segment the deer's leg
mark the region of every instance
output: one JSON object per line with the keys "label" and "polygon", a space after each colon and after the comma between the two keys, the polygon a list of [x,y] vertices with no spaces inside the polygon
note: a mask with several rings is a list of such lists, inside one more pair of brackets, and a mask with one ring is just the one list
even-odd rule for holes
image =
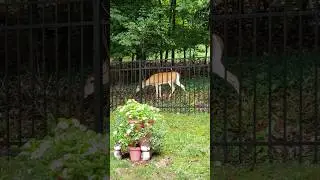
{"label": "deer's leg", "polygon": [[184,91],[186,91],[185,88],[186,87],[182,84],[181,84],[180,80],[177,79],[176,84],[181,87]]}
{"label": "deer's leg", "polygon": [[156,98],[158,98],[159,88],[156,84],[155,89],[156,87]]}
{"label": "deer's leg", "polygon": [[[173,82],[171,85],[171,88],[172,90],[169,96],[170,99],[172,95],[175,90],[175,86]],[[169,82],[169,84],[170,84],[170,83]]]}
{"label": "deer's leg", "polygon": [[161,89],[161,85],[159,85],[159,93],[160,99],[162,96]]}
{"label": "deer's leg", "polygon": [[[170,86],[172,92],[172,85],[169,81],[168,85]],[[169,98],[171,95],[172,94],[169,94]]]}

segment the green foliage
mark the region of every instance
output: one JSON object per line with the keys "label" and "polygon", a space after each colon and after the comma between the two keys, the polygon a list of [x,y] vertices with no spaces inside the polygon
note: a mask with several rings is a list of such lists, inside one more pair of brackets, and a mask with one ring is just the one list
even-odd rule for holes
{"label": "green foliage", "polygon": [[14,175],[16,178],[29,177],[33,179],[43,177],[56,177],[60,176],[65,179],[82,179],[86,178],[101,179],[107,175],[106,148],[107,137],[100,134],[98,134],[82,125],[76,119],[60,119],[58,125],[53,130],[50,137],[49,135],[42,140],[31,140],[22,147],[22,152],[14,159],[21,162],[21,166],[26,169],[22,173]]}
{"label": "green foliage", "polygon": [[120,106],[118,107],[115,112],[118,120],[121,121],[130,119],[142,121],[144,124],[146,120],[152,120],[156,121],[160,119],[161,117],[161,115],[159,113],[160,109],[158,108],[156,108],[147,104],[141,104],[133,99],[129,99],[125,104],[126,105]]}
{"label": "green foliage", "polygon": [[132,146],[136,146],[141,138],[145,136],[149,132],[144,128],[140,129],[142,130],[137,130],[135,124],[131,124],[127,121],[128,122],[121,122],[121,123],[116,125],[116,129],[117,130],[113,131],[114,140],[115,138],[116,143],[120,143],[123,150],[127,150],[126,149],[129,145]]}
{"label": "green foliage", "polygon": [[[169,50],[173,48],[178,50],[184,49],[193,48],[200,44],[207,44],[209,36],[208,35],[208,0],[202,0],[195,1],[187,0],[178,2],[174,11],[171,10],[170,1],[149,1],[142,0],[134,2],[130,1],[116,1],[112,3],[111,14],[111,57],[121,57],[128,56],[141,50],[148,55],[152,55],[161,51]],[[172,31],[173,23],[168,21],[172,16],[174,12],[176,18],[175,25],[175,29]]]}

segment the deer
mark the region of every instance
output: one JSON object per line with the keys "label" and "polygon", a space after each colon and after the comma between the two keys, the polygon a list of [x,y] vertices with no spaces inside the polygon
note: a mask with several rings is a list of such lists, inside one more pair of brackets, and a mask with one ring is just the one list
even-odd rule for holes
{"label": "deer", "polygon": [[227,82],[229,82],[234,89],[235,89],[238,94],[240,93],[240,86],[238,78],[233,74],[225,69],[225,68],[221,61],[224,47],[224,44],[222,38],[216,34],[213,33],[212,35],[212,39],[213,53],[211,56],[212,66],[212,71],[219,76],[224,79],[226,78]]}
{"label": "deer", "polygon": [[[161,90],[161,85],[168,84],[171,88],[171,94],[170,92],[169,97],[170,99],[175,90],[175,84],[182,88],[186,93],[186,91],[185,86],[180,82],[181,74],[175,71],[171,71],[169,72],[162,72],[151,75],[149,78],[142,81],[142,86],[141,84],[142,89],[148,86],[155,86],[156,94],[156,98],[162,97]],[[140,85],[138,85],[136,89],[136,93],[140,91]]]}

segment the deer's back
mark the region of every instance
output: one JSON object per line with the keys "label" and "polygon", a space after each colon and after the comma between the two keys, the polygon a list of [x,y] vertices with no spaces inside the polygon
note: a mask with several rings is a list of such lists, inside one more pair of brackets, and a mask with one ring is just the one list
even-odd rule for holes
{"label": "deer's back", "polygon": [[156,74],[155,74],[151,76],[148,80],[150,84],[164,84],[170,82],[174,82],[176,80],[177,76],[177,72],[161,72]]}

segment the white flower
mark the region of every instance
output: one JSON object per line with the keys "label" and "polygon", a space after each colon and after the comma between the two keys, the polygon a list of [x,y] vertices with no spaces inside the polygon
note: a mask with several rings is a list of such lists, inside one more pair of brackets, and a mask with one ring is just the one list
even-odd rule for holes
{"label": "white flower", "polygon": [[130,129],[129,129],[125,132],[128,134],[130,134],[132,130]]}
{"label": "white flower", "polygon": [[47,150],[51,147],[51,143],[48,141],[43,141],[45,142],[41,143],[39,147],[36,151],[32,152],[31,157],[31,159],[37,159],[41,157],[42,157],[42,156],[46,151]]}
{"label": "white flower", "polygon": [[51,162],[50,167],[51,170],[54,171],[61,168],[63,165],[62,161],[60,160],[55,160]]}
{"label": "white flower", "polygon": [[67,124],[69,123],[63,122],[59,122],[57,125],[57,129],[67,129],[69,125]]}
{"label": "white flower", "polygon": [[69,172],[68,173],[69,169],[68,168],[64,168],[62,174],[62,178],[67,179],[69,178],[69,174],[68,176]]}
{"label": "white flower", "polygon": [[79,129],[82,131],[86,131],[87,129],[87,127],[83,125],[80,125]]}
{"label": "white flower", "polygon": [[72,122],[75,127],[79,127],[80,126],[80,122],[76,119],[72,119]]}

